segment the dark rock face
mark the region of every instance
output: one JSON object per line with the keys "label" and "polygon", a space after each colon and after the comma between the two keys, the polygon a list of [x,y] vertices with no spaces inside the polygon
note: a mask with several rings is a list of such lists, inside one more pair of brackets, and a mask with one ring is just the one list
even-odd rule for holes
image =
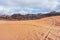
{"label": "dark rock face", "polygon": [[20,18],[21,20],[23,16],[20,14],[13,14],[11,17],[14,19],[20,20]]}
{"label": "dark rock face", "polygon": [[13,19],[24,20],[31,20],[43,18],[41,17],[44,15],[40,14],[28,14],[24,15],[18,14],[14,14],[11,16]]}
{"label": "dark rock face", "polygon": [[28,14],[24,15],[20,14],[14,14],[10,16],[8,15],[4,15],[0,16],[0,19],[11,20],[33,20],[42,18],[47,17],[60,15],[60,12],[56,12],[55,11],[48,13],[44,14],[40,13],[36,14]]}
{"label": "dark rock face", "polygon": [[1,17],[0,15],[0,20],[11,20],[12,18],[8,15],[2,15]]}

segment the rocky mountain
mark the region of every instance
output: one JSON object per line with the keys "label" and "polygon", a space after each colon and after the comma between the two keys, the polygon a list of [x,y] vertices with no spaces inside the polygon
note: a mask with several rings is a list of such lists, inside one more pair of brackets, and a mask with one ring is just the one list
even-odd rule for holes
{"label": "rocky mountain", "polygon": [[24,15],[20,14],[14,14],[10,16],[8,15],[4,15],[0,16],[0,21],[1,19],[4,20],[2,19],[7,20],[31,20],[40,19],[46,17],[55,16],[60,15],[60,12],[52,11],[52,12],[44,14],[40,13],[34,14],[28,14]]}

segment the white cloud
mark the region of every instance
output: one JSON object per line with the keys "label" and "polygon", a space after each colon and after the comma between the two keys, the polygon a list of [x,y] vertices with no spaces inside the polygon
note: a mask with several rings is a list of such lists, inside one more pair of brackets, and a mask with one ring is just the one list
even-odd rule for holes
{"label": "white cloud", "polygon": [[[57,1],[53,1],[51,2],[49,7],[51,7],[50,9],[54,10],[57,7],[58,4],[60,4]],[[52,7],[51,7],[52,6]]]}
{"label": "white cloud", "polygon": [[0,6],[0,11],[1,11],[5,8],[3,6]]}
{"label": "white cloud", "polygon": [[19,13],[24,14],[22,15],[28,14],[28,11],[20,11]]}
{"label": "white cloud", "polygon": [[[59,6],[59,4],[58,0],[0,0],[1,2],[2,7],[1,5],[0,7],[0,11],[3,10],[4,7],[4,11],[8,13],[20,12],[21,13],[32,13],[32,10],[38,9],[39,11],[39,8],[42,12],[47,11],[55,10],[57,6],[58,4]],[[5,4],[5,5],[4,6],[4,4]],[[37,11],[37,13],[38,13],[38,12]]]}

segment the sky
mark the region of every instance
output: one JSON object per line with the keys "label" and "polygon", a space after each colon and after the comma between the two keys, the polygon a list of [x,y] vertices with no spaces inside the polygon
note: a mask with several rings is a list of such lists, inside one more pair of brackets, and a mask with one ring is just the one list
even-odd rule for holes
{"label": "sky", "polygon": [[6,14],[10,15],[15,13],[28,14],[28,13],[30,14],[34,13],[32,14],[40,13],[44,13],[52,11],[60,11],[60,0],[0,0],[0,14]]}

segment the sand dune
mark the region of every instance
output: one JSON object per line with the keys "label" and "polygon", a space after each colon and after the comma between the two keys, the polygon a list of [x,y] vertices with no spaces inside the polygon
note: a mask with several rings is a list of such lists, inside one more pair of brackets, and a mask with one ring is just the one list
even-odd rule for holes
{"label": "sand dune", "polygon": [[60,16],[52,16],[54,17],[49,17],[37,20],[33,20],[25,21],[0,21],[0,40],[60,40]]}

